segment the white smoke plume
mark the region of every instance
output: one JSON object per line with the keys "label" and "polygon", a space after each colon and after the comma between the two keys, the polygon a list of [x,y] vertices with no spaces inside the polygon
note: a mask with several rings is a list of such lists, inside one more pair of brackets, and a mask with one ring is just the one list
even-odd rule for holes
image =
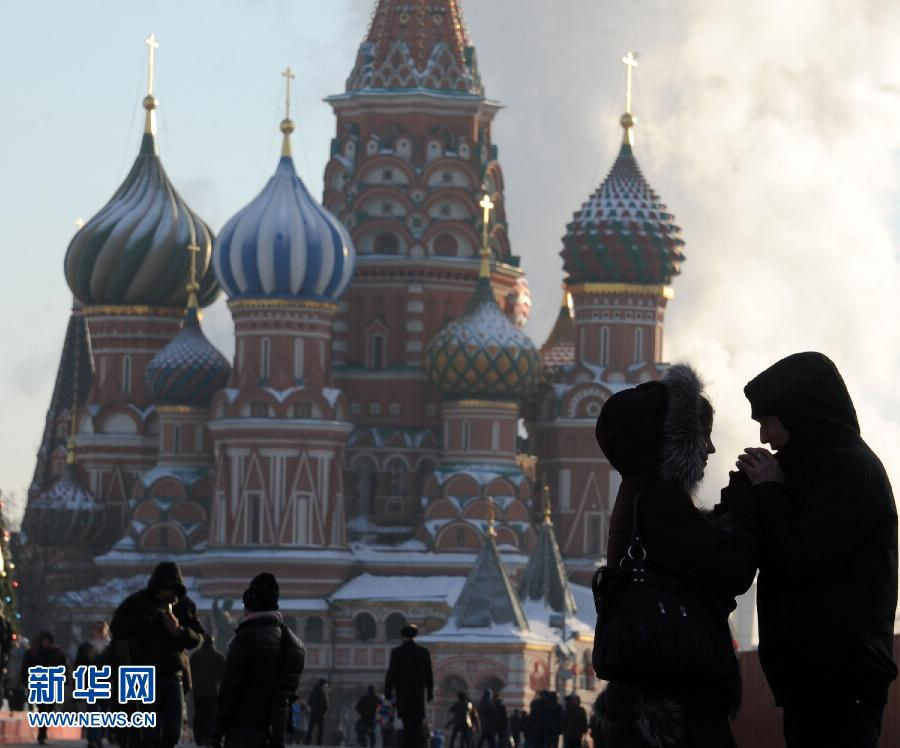
{"label": "white smoke plume", "polygon": [[833,359],[843,374],[859,412],[863,433],[900,487],[900,364],[898,360],[900,267],[897,254],[900,129],[900,6],[890,2],[861,3],[833,1],[723,3],[710,1],[609,3],[569,0],[564,4],[511,0],[464,6],[488,91],[507,105],[493,130],[506,174],[508,209],[514,250],[521,254],[535,298],[529,333],[542,343],[558,308],[561,264],[557,256],[566,222],[610,167],[618,147],[624,85],[621,57],[629,48],[641,53],[635,78],[636,154],[643,171],[683,228],[687,258],[667,313],[665,355],[668,361],[690,360],[706,377],[718,411],[714,436],[719,452],[711,461],[701,498],[713,503],[741,448],[759,443],[741,388],[751,377],[782,356],[801,350],[821,350]]}

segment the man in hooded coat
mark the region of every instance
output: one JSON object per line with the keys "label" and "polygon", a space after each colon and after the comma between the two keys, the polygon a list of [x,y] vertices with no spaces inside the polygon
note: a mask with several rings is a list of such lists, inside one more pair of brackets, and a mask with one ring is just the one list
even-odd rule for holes
{"label": "man in hooded coat", "polygon": [[156,677],[156,700],[152,707],[157,715],[156,728],[133,729],[127,737],[129,748],[138,745],[165,748],[172,748],[181,740],[184,706],[184,694],[189,690],[190,668],[186,652],[199,644],[204,630],[198,619],[195,604],[187,595],[181,571],[175,562],[161,562],[155,568],[146,587],[125,599],[114,612],[110,626],[118,665],[154,666]]}
{"label": "man in hooded coat", "polygon": [[898,675],[893,656],[893,631],[898,585],[897,514],[890,483],[880,460],[862,439],[856,412],[846,386],[834,363],[820,353],[806,352],[785,357],[749,382],[744,391],[752,407],[752,418],[760,423],[760,440],[776,450],[774,457],[766,449],[748,448],[737,463],[753,484],[761,524],[761,555],[757,597],[761,663],[778,705],[784,707],[784,730],[787,746],[876,746],[889,685]]}

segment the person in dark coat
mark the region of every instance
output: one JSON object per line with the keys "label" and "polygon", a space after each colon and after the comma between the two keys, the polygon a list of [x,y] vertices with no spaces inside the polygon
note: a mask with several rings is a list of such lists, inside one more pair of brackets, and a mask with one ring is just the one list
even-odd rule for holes
{"label": "person in dark coat", "polygon": [[359,726],[357,731],[359,745],[363,746],[367,744],[372,748],[375,743],[375,729],[376,717],[381,701],[377,695],[374,686],[369,686],[365,694],[359,698],[356,704],[356,710],[359,715]]}
{"label": "person in dark coat", "polygon": [[446,726],[452,726],[452,730],[449,748],[454,748],[456,737],[460,737],[461,748],[474,748],[473,730],[479,728],[479,722],[476,710],[465,692],[461,691],[457,693],[457,699],[448,710],[452,717]]}
{"label": "person in dark coat", "polygon": [[476,748],[481,748],[486,741],[488,748],[497,748],[494,738],[494,725],[495,721],[494,708],[492,693],[490,689],[484,688],[481,697],[476,707],[478,714],[480,726],[480,733]]}
{"label": "person in dark coat", "polygon": [[396,691],[397,713],[403,724],[402,739],[402,748],[423,748],[425,737],[424,721],[425,717],[425,703],[433,700],[434,683],[431,658],[429,650],[414,641],[419,629],[413,624],[407,624],[401,629],[402,643],[391,650],[389,665],[385,680],[385,696],[389,701]]}
{"label": "person in dark coat", "polygon": [[514,748],[519,748],[521,737],[523,720],[520,711],[515,708],[509,718],[509,733],[513,740]]}
{"label": "person in dark coat", "polygon": [[320,678],[310,693],[308,700],[310,712],[309,723],[306,736],[306,743],[311,745],[313,731],[317,729],[317,744],[322,745],[323,739],[324,723],[324,719],[329,707],[328,684],[326,678]]}
{"label": "person in dark coat", "polygon": [[890,482],[880,460],[862,438],[856,412],[844,382],[834,363],[821,353],[805,352],[782,359],[749,382],[744,391],[752,407],[752,418],[760,423],[760,440],[776,451],[774,456],[766,449],[748,447],[737,463],[752,483],[760,515],[762,547],[757,595],[760,661],[778,705],[784,708],[784,733],[788,747],[815,745],[843,745],[866,748],[877,744],[889,686],[898,674],[893,657],[893,628],[897,597],[897,513]]}
{"label": "person in dark coat", "polygon": [[131,731],[126,736],[130,748],[139,745],[163,748],[172,748],[181,740],[185,694],[190,688],[190,667],[186,651],[199,645],[204,630],[197,616],[196,606],[187,595],[181,571],[175,562],[161,562],[154,569],[146,587],[125,599],[114,612],[110,626],[113,639],[113,648],[118,654],[117,665],[155,666],[156,702],[151,706],[157,717],[157,727]]}
{"label": "person in dark coat", "polygon": [[578,695],[573,694],[566,698],[562,721],[562,732],[564,743],[564,748],[580,748],[584,736],[587,732],[589,727],[587,714],[581,703]]}
{"label": "person in dark coat", "polygon": [[210,744],[215,721],[216,702],[219,689],[225,670],[225,656],[216,648],[213,634],[207,633],[202,644],[190,657],[194,710],[193,731],[195,745],[205,746]]}
{"label": "person in dark coat", "polygon": [[[639,506],[639,523],[644,547],[656,565],[673,574],[691,579],[721,599],[723,612],[735,609],[735,597],[750,588],[756,572],[758,541],[756,507],[747,478],[735,471],[719,505],[710,514],[699,510],[692,497],[704,473],[708,455],[715,451],[711,438],[713,411],[698,376],[688,365],[671,366],[661,381],[649,382],[614,394],[604,404],[596,426],[597,440],[608,461],[623,476],[610,521],[607,562],[610,568],[618,568],[631,542],[634,500],[643,488]],[[611,747],[656,741],[662,745],[689,745],[734,746],[728,718],[736,684],[701,684],[611,681],[607,688],[604,706],[608,741]]]}
{"label": "person in dark coat", "polygon": [[224,737],[225,748],[283,748],[291,701],[296,697],[305,662],[305,650],[303,644],[283,622],[278,607],[279,590],[276,578],[270,573],[264,572],[255,577],[243,594],[244,615],[228,648],[223,676],[218,695],[212,741],[213,746],[221,746]]}
{"label": "person in dark coat", "polygon": [[[111,640],[109,625],[104,621],[96,621],[93,626],[91,638],[82,643],[77,649],[74,664],[76,670],[80,667],[101,667],[105,665],[105,654]],[[97,727],[86,727],[85,732],[88,748],[101,748],[104,729]],[[93,705],[85,703],[84,708],[89,711],[102,711],[104,707],[103,702],[99,701]]]}
{"label": "person in dark coat", "polygon": [[546,698],[547,690],[541,690],[531,702],[529,706],[530,710],[527,722],[526,739],[529,748],[546,748],[547,739],[543,732],[545,719],[544,715],[548,706]]}
{"label": "person in dark coat", "polygon": [[[29,671],[34,667],[65,667],[67,676],[69,669],[69,661],[64,651],[54,643],[54,637],[49,631],[39,632],[34,644],[26,653],[23,659],[21,671],[22,682],[28,692],[28,683]],[[38,730],[38,743],[42,745],[46,743],[47,737],[47,726],[40,726]],[[40,704],[37,710],[41,712],[51,712],[57,710],[58,704]]]}
{"label": "person in dark coat", "polygon": [[506,707],[500,694],[498,692],[493,695],[493,720],[492,731],[494,735],[495,746],[498,748],[508,748],[508,741],[507,737],[510,729],[509,720]]}

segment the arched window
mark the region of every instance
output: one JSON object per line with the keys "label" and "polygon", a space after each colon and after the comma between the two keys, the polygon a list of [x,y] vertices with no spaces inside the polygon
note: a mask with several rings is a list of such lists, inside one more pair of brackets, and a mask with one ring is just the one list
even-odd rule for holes
{"label": "arched window", "polygon": [[127,354],[123,356],[122,363],[122,393],[132,393],[132,356]]}
{"label": "arched window", "polygon": [[387,617],[385,622],[386,636],[387,640],[397,640],[401,639],[401,630],[407,623],[405,616],[398,612],[394,612]]}
{"label": "arched window", "polygon": [[434,254],[440,256],[457,256],[458,243],[454,236],[448,233],[441,233],[434,239],[432,243]]}
{"label": "arched window", "polygon": [[322,618],[318,616],[311,616],[306,621],[304,625],[303,639],[305,643],[321,643],[324,639],[324,622]]}
{"label": "arched window", "polygon": [[375,619],[371,614],[363,612],[358,614],[354,617],[354,629],[357,640],[361,642],[369,642],[375,639],[377,629]]}
{"label": "arched window", "polygon": [[604,326],[600,332],[600,360],[599,362],[601,366],[605,366],[609,365],[610,332],[609,327]]}
{"label": "arched window", "polygon": [[641,363],[645,360],[643,351],[644,347],[644,332],[641,327],[637,327],[634,331],[634,363],[637,364]]}
{"label": "arched window", "polygon": [[467,694],[469,689],[468,685],[464,679],[457,675],[450,675],[441,683],[440,690],[441,697],[445,700],[449,701],[456,698],[457,694],[461,692]]}
{"label": "arched window", "polygon": [[390,232],[384,232],[376,235],[373,245],[373,249],[374,253],[379,254],[393,255],[398,254],[400,246],[399,241],[396,235]]}
{"label": "arched window", "polygon": [[377,488],[377,471],[375,463],[369,458],[363,458],[358,461],[354,469],[356,480],[358,515],[369,518],[373,512]]}
{"label": "arched window", "polygon": [[271,350],[271,342],[269,338],[265,337],[261,339],[260,346],[260,378],[263,380],[268,380],[270,376]]}

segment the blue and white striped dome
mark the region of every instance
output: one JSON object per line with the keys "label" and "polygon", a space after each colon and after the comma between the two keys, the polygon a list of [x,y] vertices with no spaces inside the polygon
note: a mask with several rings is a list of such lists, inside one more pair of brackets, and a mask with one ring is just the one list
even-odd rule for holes
{"label": "blue and white striped dome", "polygon": [[273,176],[259,195],[226,223],[215,242],[213,260],[215,274],[230,299],[263,298],[289,298],[333,301],[339,298],[349,284],[355,265],[356,254],[348,232],[338,219],[312,197],[297,174],[290,155],[283,155]]}

